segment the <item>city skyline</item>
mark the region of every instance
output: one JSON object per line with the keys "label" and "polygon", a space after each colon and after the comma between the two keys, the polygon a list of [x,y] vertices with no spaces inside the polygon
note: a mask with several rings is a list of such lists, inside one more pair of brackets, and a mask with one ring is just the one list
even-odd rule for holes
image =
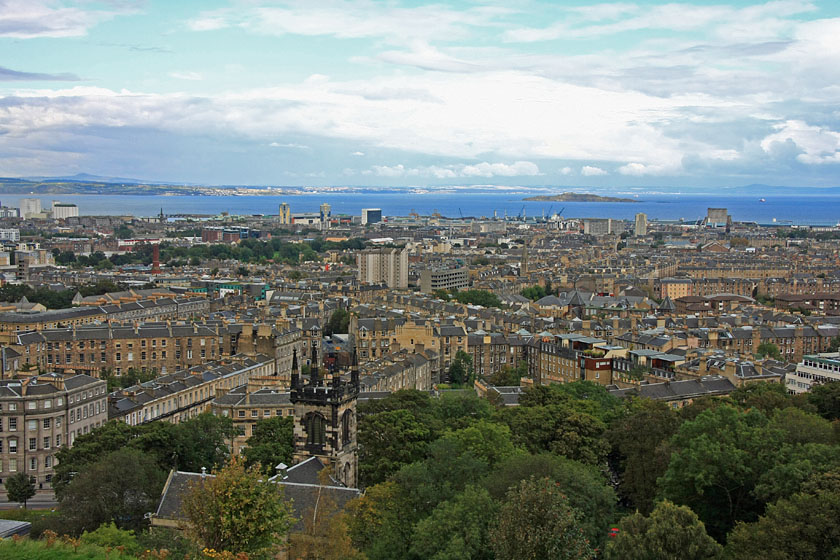
{"label": "city skyline", "polygon": [[840,7],[828,1],[579,3],[572,7],[545,2],[319,2],[317,6],[295,2],[117,2],[80,3],[9,0],[0,11],[0,83],[0,176],[72,175],[76,173],[209,184],[406,185],[486,184],[615,187],[638,185],[690,187],[757,183],[834,187],[840,166],[840,115],[837,111]]}

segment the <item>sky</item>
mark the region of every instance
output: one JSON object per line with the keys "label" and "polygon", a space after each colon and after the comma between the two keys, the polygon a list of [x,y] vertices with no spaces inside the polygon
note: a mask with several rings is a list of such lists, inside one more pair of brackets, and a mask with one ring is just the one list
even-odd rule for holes
{"label": "sky", "polygon": [[65,176],[79,173],[199,184],[420,186],[427,185],[675,186],[684,188],[741,185],[840,186],[840,3],[836,0],[583,2],[523,0],[488,1],[328,0],[177,0],[0,0],[0,176]]}

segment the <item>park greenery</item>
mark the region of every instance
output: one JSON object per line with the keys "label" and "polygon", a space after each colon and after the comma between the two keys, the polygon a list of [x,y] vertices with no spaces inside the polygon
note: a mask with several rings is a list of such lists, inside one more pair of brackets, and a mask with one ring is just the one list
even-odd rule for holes
{"label": "park greenery", "polygon": [[122,287],[108,280],[101,280],[93,284],[83,285],[76,288],[56,291],[47,287],[33,288],[25,284],[6,284],[0,287],[0,301],[16,303],[24,297],[31,303],[39,303],[50,309],[59,309],[71,307],[73,298],[79,293],[84,297],[120,291]]}
{"label": "park greenery", "polygon": [[[52,526],[69,535],[51,545],[63,551],[124,541],[130,546],[178,551],[178,557],[199,558],[202,547],[259,557],[285,538],[297,557],[391,559],[593,558],[622,559],[803,559],[837,557],[840,548],[836,523],[840,509],[840,384],[817,385],[811,394],[791,396],[779,384],[757,384],[739,388],[726,398],[700,398],[682,409],[646,399],[618,399],[591,381],[525,388],[516,407],[497,406],[469,391],[446,391],[437,397],[409,389],[358,404],[359,482],[365,493],[340,512],[333,504],[307,518],[303,528],[285,536],[290,523],[288,506],[258,483],[279,462],[289,462],[292,448],[291,421],[282,417],[258,420],[243,460],[231,460],[224,450],[233,430],[229,419],[203,415],[178,425],[161,422],[133,427],[113,422],[78,438],[74,446],[60,450],[56,481],[59,509],[38,526],[43,537]],[[205,465],[228,490],[204,483],[191,514],[193,530],[180,535],[146,531],[142,513],[153,510],[166,474],[172,468],[197,472]]]}

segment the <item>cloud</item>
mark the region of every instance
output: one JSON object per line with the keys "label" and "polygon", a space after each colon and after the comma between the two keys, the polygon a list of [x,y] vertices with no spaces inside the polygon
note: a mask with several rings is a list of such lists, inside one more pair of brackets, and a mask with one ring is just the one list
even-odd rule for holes
{"label": "cloud", "polygon": [[89,28],[100,22],[113,16],[117,12],[92,9],[83,9],[75,7],[59,7],[57,2],[41,0],[3,0],[0,4],[0,36],[22,39],[28,39],[40,37],[76,37],[86,35]]}
{"label": "cloud", "polygon": [[795,158],[800,162],[806,164],[817,164],[840,163],[840,133],[818,126],[812,126],[800,120],[791,120],[775,125],[776,132],[767,136],[762,140],[760,145],[765,152],[770,153],[791,141],[802,152]]}
{"label": "cloud", "polygon": [[586,176],[601,176],[606,175],[609,173],[600,167],[586,165],[581,168],[581,175]]}
{"label": "cloud", "polygon": [[203,80],[203,76],[200,72],[188,71],[181,72],[177,71],[173,71],[168,74],[172,78],[191,81],[198,81]]}
{"label": "cloud", "polygon": [[69,73],[54,74],[26,72],[14,70],[0,66],[0,81],[79,81],[80,79],[77,75]]}
{"label": "cloud", "polygon": [[284,143],[272,142],[268,145],[271,147],[291,149],[307,150],[311,150],[311,147],[306,145],[294,143]]}
{"label": "cloud", "polygon": [[637,176],[652,175],[658,175],[662,174],[667,170],[661,166],[655,166],[632,162],[634,163],[629,163],[618,168],[619,173],[623,175]]}
{"label": "cloud", "polygon": [[360,157],[365,155],[365,153],[360,151],[355,151],[354,153],[353,151],[351,155],[355,156],[359,156]]}
{"label": "cloud", "polygon": [[402,164],[391,166],[372,166],[369,170],[363,171],[363,174],[384,177],[432,177],[436,179],[468,178],[475,177],[489,178],[496,177],[532,176],[541,175],[538,166],[532,162],[518,161],[512,164],[482,162],[477,164],[463,164],[443,166],[407,167]]}
{"label": "cloud", "polygon": [[558,172],[562,175],[567,176],[572,174],[573,172],[572,168],[567,166],[568,167],[564,167]]}

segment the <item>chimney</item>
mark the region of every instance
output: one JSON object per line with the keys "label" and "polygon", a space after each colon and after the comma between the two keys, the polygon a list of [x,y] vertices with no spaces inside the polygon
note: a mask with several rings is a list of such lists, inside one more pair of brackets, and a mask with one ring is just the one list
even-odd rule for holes
{"label": "chimney", "polygon": [[707,358],[705,355],[700,357],[698,371],[699,375],[704,376],[707,374]]}

